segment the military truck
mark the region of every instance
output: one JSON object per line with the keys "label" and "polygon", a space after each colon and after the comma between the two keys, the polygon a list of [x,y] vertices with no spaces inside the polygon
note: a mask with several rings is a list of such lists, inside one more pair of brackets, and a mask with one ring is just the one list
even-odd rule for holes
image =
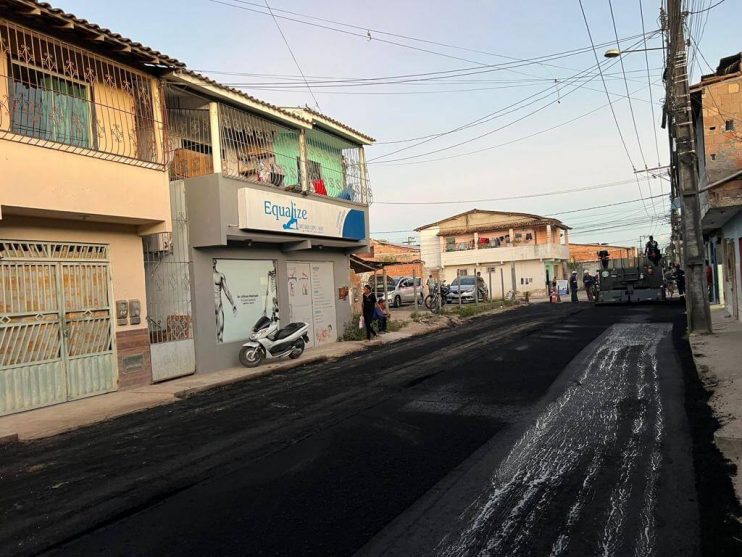
{"label": "military truck", "polygon": [[655,265],[643,256],[636,258],[614,259],[602,258],[599,270],[599,284],[595,299],[596,304],[627,303],[662,301],[666,300],[665,283],[661,267]]}

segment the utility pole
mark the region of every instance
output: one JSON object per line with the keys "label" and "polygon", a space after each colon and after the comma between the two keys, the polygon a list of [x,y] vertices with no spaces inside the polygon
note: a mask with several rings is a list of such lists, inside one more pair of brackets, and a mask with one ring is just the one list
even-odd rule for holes
{"label": "utility pole", "polygon": [[682,209],[682,227],[684,246],[684,262],[687,288],[686,299],[688,332],[711,333],[711,318],[706,285],[701,224],[701,216],[697,180],[697,172],[693,122],[689,92],[687,58],[687,47],[684,36],[684,19],[686,15],[681,10],[681,0],[668,0],[668,7],[666,28],[668,40],[666,77],[666,110],[669,114],[670,134],[675,141],[671,143],[671,149],[676,149],[677,171],[677,191],[681,199]]}

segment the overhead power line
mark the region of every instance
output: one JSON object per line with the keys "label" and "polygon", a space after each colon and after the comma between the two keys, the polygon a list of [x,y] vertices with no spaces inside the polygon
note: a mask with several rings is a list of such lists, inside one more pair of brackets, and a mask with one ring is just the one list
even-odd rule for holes
{"label": "overhead power line", "polygon": [[[657,124],[658,124],[655,113],[650,71],[648,51],[646,38],[643,39],[644,47],[644,54],[647,72],[647,80],[649,92],[652,121],[652,128],[654,137],[657,159],[657,167],[661,166],[659,147],[659,142],[657,132]],[[642,0],[638,0],[642,27],[643,33],[645,29],[644,15],[643,13]]]}
{"label": "overhead power line", "polygon": [[[466,152],[447,156],[421,160],[404,162],[384,161],[373,162],[368,164],[399,166],[422,164],[432,162],[438,162],[472,155],[492,150],[523,141],[568,125],[597,112],[601,111],[609,105],[606,103],[570,119],[560,123],[538,131],[505,142]],[[634,91],[633,95],[639,92],[645,88],[641,88]]]}
{"label": "overhead power line", "polygon": [[[382,161],[377,160],[411,148],[442,136],[447,135],[506,115],[536,103],[553,95],[550,87],[529,96],[507,107],[514,109],[499,115],[499,111],[484,116],[475,121],[441,133],[416,145],[408,146],[385,154],[375,158],[369,159],[369,164],[387,164],[411,160],[449,150],[472,142],[502,130],[530,117],[555,104],[585,86],[589,81],[577,85],[565,93],[558,94],[556,98],[511,122],[479,135],[452,145],[433,150],[404,157]],[[581,77],[591,71],[596,66],[592,66],[580,72],[570,79]],[[517,108],[512,108],[528,100],[532,101]],[[602,73],[600,66],[601,62],[596,59],[598,71]],[[614,65],[618,62],[613,61],[609,66]]]}
{"label": "overhead power line", "polygon": [[[592,211],[600,209],[613,207],[637,203],[641,201],[641,199],[637,198],[630,200],[606,204],[587,207],[565,211],[544,214],[544,216],[559,216],[567,214],[571,214]],[[414,231],[414,229],[405,229],[403,230],[379,231],[373,231],[372,234],[401,234]],[[668,197],[665,194],[660,194],[653,196],[656,198]],[[633,180],[627,182],[632,184]]]}
{"label": "overhead power line", "polygon": [[714,4],[713,4],[708,7],[707,8],[696,11],[692,11],[688,12],[689,15],[693,15],[705,12],[707,12],[715,8],[725,2],[725,0],[719,0],[719,1]]}
{"label": "overhead power line", "polygon": [[402,201],[398,202],[384,201],[375,201],[374,204],[379,205],[447,205],[462,204],[481,203],[497,201],[528,199],[558,195],[579,192],[610,188],[625,185],[634,182],[634,179],[620,181],[561,190],[532,194],[492,198],[480,199],[441,201]]}
{"label": "overhead power line", "polygon": [[266,8],[267,8],[294,62],[305,83],[307,88],[313,99],[317,108],[320,109],[319,103],[307,80],[299,63],[276,17],[271,10],[267,0],[264,0]]}
{"label": "overhead power line", "polygon": [[[633,170],[637,170],[636,169],[629,151],[620,126],[617,117],[603,74],[598,61],[598,57],[589,23],[583,5],[582,0],[578,0],[580,8],[591,45],[593,45],[593,52],[595,59],[598,64],[598,69],[608,102],[609,107],[621,142],[627,157]],[[636,182],[640,196],[644,198],[638,178]],[[646,204],[643,204],[645,211],[649,214],[646,208]],[[612,6],[611,11],[612,14]]]}
{"label": "overhead power line", "polygon": [[[481,62],[407,44],[380,38],[374,35],[383,35],[405,40],[487,55],[510,60],[514,62],[521,62],[530,60],[521,58],[459,46],[381,30],[300,13],[287,10],[276,9],[272,11],[282,14],[288,14],[296,17],[290,17],[283,15],[274,15],[279,18],[297,23],[358,37],[371,42],[377,42],[410,49],[435,55],[482,65]],[[273,15],[265,12],[262,5],[255,2],[250,2],[246,0],[230,0],[229,2],[217,0],[209,0],[211,2],[264,15]],[[564,67],[547,64],[543,62],[535,62],[541,65],[565,69]],[[339,29],[330,25],[335,25],[358,31],[350,31],[346,29]],[[575,55],[588,50],[584,49],[575,49]],[[307,19],[329,24],[325,25],[304,20]]]}

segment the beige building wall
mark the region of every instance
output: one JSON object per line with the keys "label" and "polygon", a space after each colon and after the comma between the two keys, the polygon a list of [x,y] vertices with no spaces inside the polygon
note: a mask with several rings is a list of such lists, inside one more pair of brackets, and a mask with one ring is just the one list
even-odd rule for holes
{"label": "beige building wall", "polygon": [[16,207],[39,216],[45,215],[64,217],[84,216],[91,221],[114,222],[137,225],[140,235],[171,230],[171,223],[168,178],[165,170],[139,167],[13,141],[0,140],[0,204],[3,214],[13,213]]}
{"label": "beige building wall", "polygon": [[114,331],[119,332],[147,328],[146,313],[146,299],[142,240],[138,235],[135,227],[122,225],[79,222],[64,220],[38,219],[15,216],[8,216],[0,221],[0,238],[14,240],[59,241],[106,244],[110,244],[110,252],[112,288],[112,304],[119,299],[137,299],[141,301],[141,324],[137,325],[117,326],[114,319]]}

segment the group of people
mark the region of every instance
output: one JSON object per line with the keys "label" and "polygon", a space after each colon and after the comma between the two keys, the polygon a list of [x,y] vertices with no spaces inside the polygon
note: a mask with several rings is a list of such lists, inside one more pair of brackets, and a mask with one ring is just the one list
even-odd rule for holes
{"label": "group of people", "polygon": [[[599,275],[597,272],[594,276],[590,274],[588,270],[584,270],[582,280],[583,286],[586,292],[588,301],[592,302],[594,299],[594,291],[599,283]],[[577,271],[572,271],[569,281],[569,287],[571,295],[571,302],[575,303],[578,302],[579,281]],[[556,283],[554,280],[553,286],[555,289]]]}
{"label": "group of people", "polygon": [[[367,340],[382,334],[386,333],[389,314],[385,299],[377,299],[377,297],[369,285],[365,285],[363,290],[362,311],[362,318],[366,333]],[[375,320],[378,324],[378,332],[372,327]]]}

